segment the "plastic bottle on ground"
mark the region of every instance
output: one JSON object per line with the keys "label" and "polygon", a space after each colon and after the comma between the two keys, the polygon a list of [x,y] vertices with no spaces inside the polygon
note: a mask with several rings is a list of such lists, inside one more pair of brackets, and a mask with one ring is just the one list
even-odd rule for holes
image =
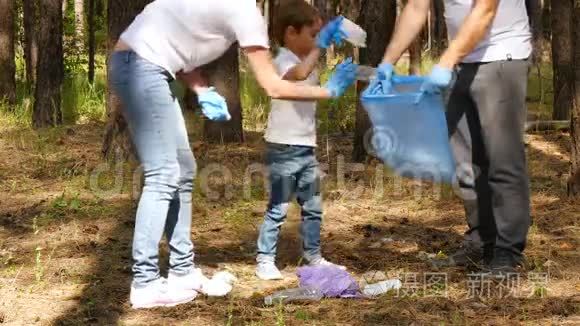
{"label": "plastic bottle on ground", "polygon": [[401,281],[397,279],[393,279],[389,280],[383,281],[377,283],[371,284],[364,286],[363,291],[363,295],[372,297],[380,295],[392,290],[401,289],[402,285]]}
{"label": "plastic bottle on ground", "polygon": [[265,297],[264,301],[266,305],[270,305],[277,304],[281,302],[285,303],[289,302],[298,301],[318,301],[322,299],[323,295],[317,288],[302,287],[304,288],[298,288],[290,289],[279,291],[269,296]]}

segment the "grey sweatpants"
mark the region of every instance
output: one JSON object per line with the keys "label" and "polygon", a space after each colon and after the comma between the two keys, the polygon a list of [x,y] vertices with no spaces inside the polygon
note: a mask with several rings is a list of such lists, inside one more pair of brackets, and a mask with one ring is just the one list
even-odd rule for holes
{"label": "grey sweatpants", "polygon": [[483,249],[502,248],[510,251],[519,256],[524,249],[530,222],[530,194],[523,137],[526,114],[526,93],[529,64],[527,60],[508,60],[486,63],[472,63],[460,65],[456,82],[450,93],[447,116],[452,147],[457,164],[458,177],[462,198],[464,202],[469,228],[465,235],[465,245]]}

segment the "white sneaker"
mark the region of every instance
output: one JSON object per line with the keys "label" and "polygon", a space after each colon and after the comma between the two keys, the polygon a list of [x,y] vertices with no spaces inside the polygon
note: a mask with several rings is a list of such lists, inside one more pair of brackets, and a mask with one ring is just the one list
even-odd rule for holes
{"label": "white sneaker", "polygon": [[168,275],[168,283],[171,288],[179,288],[187,290],[193,290],[198,292],[202,292],[203,284],[208,282],[210,280],[206,277],[205,277],[201,269],[197,268],[190,273],[185,275],[180,275],[169,272]]}
{"label": "white sneaker", "polygon": [[225,272],[219,272],[211,279],[207,278],[199,268],[186,275],[178,275],[169,273],[168,278],[168,283],[170,288],[175,288],[179,289],[192,290],[202,293],[209,296],[224,296],[233,290],[233,283],[238,280],[231,273]]}
{"label": "white sneaker", "polygon": [[144,287],[141,288],[131,287],[130,300],[133,309],[140,309],[158,307],[169,307],[189,302],[195,299],[197,292],[190,290],[170,288],[165,278],[160,278],[149,283]]}
{"label": "white sneaker", "polygon": [[263,280],[279,280],[283,279],[283,277],[281,273],[278,269],[273,261],[263,261],[258,263],[258,265],[256,269],[256,273],[257,277]]}
{"label": "white sneaker", "polygon": [[309,265],[312,266],[333,266],[337,268],[342,270],[346,270],[347,268],[344,266],[332,263],[321,257],[322,258],[319,258],[309,262]]}

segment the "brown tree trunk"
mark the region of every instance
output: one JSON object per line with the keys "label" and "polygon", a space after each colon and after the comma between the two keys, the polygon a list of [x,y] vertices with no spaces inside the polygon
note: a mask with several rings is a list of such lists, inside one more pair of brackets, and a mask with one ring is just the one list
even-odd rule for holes
{"label": "brown tree trunk", "polygon": [[543,0],[526,0],[526,5],[529,17],[533,35],[534,63],[538,64],[543,61],[545,38],[544,40],[543,21]]}
{"label": "brown tree trunk", "polygon": [[430,43],[431,50],[431,54],[434,58],[438,58],[442,54],[444,50],[447,46],[448,39],[446,25],[444,15],[444,5],[443,0],[433,0],[431,10],[431,22],[430,26],[431,30],[431,45]]}
{"label": "brown tree trunk", "polygon": [[24,44],[25,46],[24,53],[26,68],[26,79],[30,90],[34,86],[36,75],[36,70],[38,59],[38,46],[37,41],[38,19],[38,6],[35,0],[24,0],[23,3],[24,38],[25,39]]}
{"label": "brown tree trunk", "polygon": [[275,39],[274,35],[275,27],[275,19],[280,0],[267,0],[268,2],[268,11],[267,15],[268,21],[268,34],[270,39],[273,40]]}
{"label": "brown tree trunk", "polygon": [[[119,99],[114,93],[109,91],[107,103],[107,122],[105,128],[102,153],[105,158],[111,158],[117,153],[126,158],[132,153],[132,146],[128,135],[126,123],[121,113],[121,104]],[[137,0],[133,1],[119,0],[108,0],[108,38],[107,47],[108,53],[112,52],[117,41],[120,35],[133,20],[137,14],[141,12],[147,3],[152,2],[148,0]]]}
{"label": "brown tree trunk", "polygon": [[313,0],[313,6],[318,9],[319,12],[322,18],[326,21],[334,17],[335,15],[333,5],[333,0]]}
{"label": "brown tree trunk", "polygon": [[571,151],[571,176],[568,182],[568,194],[571,196],[580,196],[580,0],[575,0],[574,4],[573,19],[574,40],[575,46],[574,50],[575,58],[575,80],[573,101],[573,105],[571,115],[571,138],[572,142]]}
{"label": "brown tree trunk", "polygon": [[39,5],[40,19],[38,40],[39,46],[38,62],[35,93],[35,100],[33,108],[33,127],[38,128],[53,126],[62,124],[61,101],[61,90],[64,74],[63,51],[63,30],[62,7],[62,0],[40,0]]}
{"label": "brown tree trunk", "polygon": [[95,35],[95,0],[88,0],[88,37],[88,80],[91,85],[94,81],[95,69]]}
{"label": "brown tree trunk", "polygon": [[239,78],[239,65],[238,44],[233,44],[224,55],[203,68],[206,75],[207,75],[209,84],[216,87],[217,92],[225,97],[227,102],[229,111],[231,116],[231,120],[226,122],[215,122],[208,120],[204,120],[204,140],[211,142],[244,142],[244,136],[242,122],[242,109],[239,88],[240,83]]}
{"label": "brown tree trunk", "polygon": [[543,4],[542,13],[542,23],[544,35],[543,36],[547,43],[546,46],[551,46],[549,41],[550,41],[552,37],[551,18],[551,1],[553,0],[541,0]]}
{"label": "brown tree trunk", "polygon": [[572,105],[574,76],[573,55],[573,39],[572,35],[573,31],[573,0],[560,0],[552,2],[552,55],[554,75],[554,95],[553,120],[565,120],[569,119]]}
{"label": "brown tree trunk", "polygon": [[[360,49],[360,64],[375,66],[381,62],[387,45],[394,29],[396,18],[396,0],[363,0],[361,7],[361,14],[357,22],[361,27],[367,31],[367,48]],[[353,160],[357,162],[361,162],[365,160],[367,153],[365,146],[365,136],[371,129],[370,121],[366,112],[359,102],[357,105],[356,114],[353,155]],[[356,90],[360,93],[367,85],[359,82]]]}
{"label": "brown tree trunk", "polygon": [[343,15],[348,19],[352,21],[356,21],[357,20],[360,13],[361,7],[361,0],[340,0],[339,3],[340,9],[339,7],[339,12]]}
{"label": "brown tree trunk", "polygon": [[16,72],[15,61],[15,23],[16,19],[15,0],[0,0],[0,84],[0,102],[6,101],[10,104],[14,104],[16,99],[16,85],[15,76]]}

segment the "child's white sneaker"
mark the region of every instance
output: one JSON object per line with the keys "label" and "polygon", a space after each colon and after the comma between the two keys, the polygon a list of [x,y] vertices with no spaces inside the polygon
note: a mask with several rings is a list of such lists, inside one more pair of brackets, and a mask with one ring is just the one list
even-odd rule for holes
{"label": "child's white sneaker", "polygon": [[194,290],[209,296],[224,296],[233,290],[233,283],[238,280],[230,272],[219,272],[211,279],[207,278],[200,269],[194,269],[191,273],[184,275],[169,273],[168,278],[169,287],[173,288],[190,290]]}
{"label": "child's white sneaker", "polygon": [[333,266],[337,268],[343,270],[345,270],[348,269],[344,266],[333,263],[328,261],[324,258],[320,257],[309,262],[309,265],[312,266]]}
{"label": "child's white sneaker", "polygon": [[175,274],[170,272],[168,274],[168,283],[171,288],[179,288],[189,290],[193,290],[198,292],[202,292],[203,284],[208,282],[210,280],[206,277],[205,277],[201,269],[196,268],[191,272],[184,275]]}
{"label": "child's white sneaker", "polygon": [[283,277],[281,273],[276,266],[274,262],[275,261],[260,261],[256,269],[256,273],[257,277],[263,280],[279,280],[283,279]]}
{"label": "child's white sneaker", "polygon": [[149,283],[143,287],[131,287],[130,300],[133,309],[143,309],[157,307],[168,307],[189,302],[195,299],[197,292],[193,290],[170,288],[165,278],[160,278]]}

